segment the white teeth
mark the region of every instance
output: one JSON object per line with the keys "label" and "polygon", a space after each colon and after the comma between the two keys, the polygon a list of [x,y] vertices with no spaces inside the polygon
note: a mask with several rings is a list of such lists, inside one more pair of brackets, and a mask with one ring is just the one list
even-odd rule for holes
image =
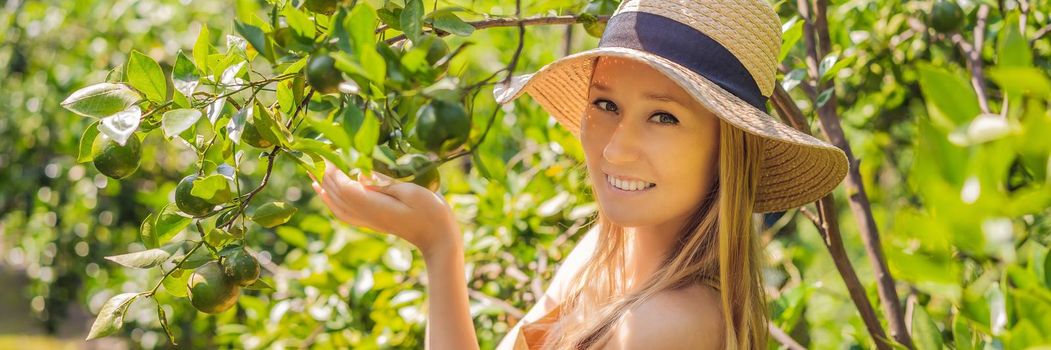
{"label": "white teeth", "polygon": [[614,177],[607,175],[607,180],[610,184],[619,189],[629,191],[634,191],[647,189],[655,185],[653,184],[640,181],[631,181],[614,178]]}

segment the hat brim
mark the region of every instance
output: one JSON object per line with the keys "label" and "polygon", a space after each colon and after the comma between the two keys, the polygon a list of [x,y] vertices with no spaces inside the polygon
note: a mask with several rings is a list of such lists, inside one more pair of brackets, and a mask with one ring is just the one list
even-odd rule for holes
{"label": "hat brim", "polygon": [[606,56],[629,58],[643,62],[666,75],[717,116],[744,131],[765,138],[764,157],[753,211],[761,213],[780,211],[813,202],[835,189],[848,173],[848,162],[844,152],[835,146],[794,129],[751,105],[700,75],[676,63],[648,52],[618,46],[592,49],[567,56],[546,65],[534,73],[514,77],[509,85],[498,85],[494,92],[497,104],[505,104],[524,94],[528,94],[569,131],[579,138],[580,120],[586,108],[591,76],[597,57]]}

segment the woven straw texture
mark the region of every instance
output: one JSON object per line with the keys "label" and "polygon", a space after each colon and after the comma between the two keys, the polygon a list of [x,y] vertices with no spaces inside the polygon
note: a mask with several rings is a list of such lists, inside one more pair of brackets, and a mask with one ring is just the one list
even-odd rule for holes
{"label": "woven straw texture", "polygon": [[[534,73],[515,77],[509,85],[497,87],[494,91],[498,104],[506,103],[527,93],[562,125],[579,138],[580,120],[586,110],[591,75],[598,56],[610,56],[634,59],[648,64],[673,80],[716,115],[742,130],[765,138],[764,157],[754,210],[761,213],[786,210],[815,201],[834,189],[844,178],[848,170],[848,161],[842,150],[783,124],[765,112],[754,107],[705,78],[676,63],[649,52],[619,47],[608,47],[589,50],[568,56],[546,65]],[[631,11],[642,11],[664,16],[689,25],[718,41],[741,61],[756,80],[765,97],[772,93],[781,38],[779,21],[770,6],[760,0],[682,1],[625,0],[613,15]]]}

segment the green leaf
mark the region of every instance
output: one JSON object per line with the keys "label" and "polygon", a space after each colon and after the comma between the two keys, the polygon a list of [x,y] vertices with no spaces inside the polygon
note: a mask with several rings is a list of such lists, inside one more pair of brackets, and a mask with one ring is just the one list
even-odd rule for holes
{"label": "green leaf", "polygon": [[849,56],[841,60],[836,55],[832,55],[825,58],[827,59],[830,57],[834,58],[832,63],[826,67],[823,59],[819,74],[822,82],[829,80],[835,77],[836,73],[856,61],[857,56]]}
{"label": "green leaf", "polygon": [[128,82],[131,86],[140,91],[151,101],[159,104],[164,102],[167,97],[167,84],[163,72],[158,63],[151,58],[137,51],[133,50],[127,66]]}
{"label": "green leaf", "polygon": [[954,317],[953,326],[953,340],[956,350],[973,350],[975,349],[972,332],[970,327],[962,316],[958,314]]}
{"label": "green leaf", "polygon": [[175,65],[171,74],[173,85],[176,91],[187,97],[192,96],[196,88],[199,84],[199,80],[201,75],[198,69],[191,60],[184,53],[180,51],[177,56]]}
{"label": "green leaf", "polygon": [[351,141],[344,128],[338,123],[326,119],[322,120],[307,117],[306,119],[310,126],[321,133],[333,143],[337,148],[344,149],[352,147]]}
{"label": "green leaf", "polygon": [[142,221],[140,228],[140,237],[144,244],[148,248],[156,248],[159,246],[158,237],[156,231],[154,227],[156,220],[154,215],[151,213]]}
{"label": "green leaf", "polygon": [[[297,138],[291,148],[306,153],[311,156],[317,155],[329,160],[338,168],[345,172],[350,171],[349,167],[343,159],[337,153],[330,149],[328,144],[322,142],[317,140],[305,138]],[[314,164],[314,170],[319,170],[315,159],[312,159]],[[324,167],[320,167],[320,171],[324,171]],[[343,130],[337,128],[341,132]],[[318,179],[321,180],[320,176]]]}
{"label": "green leaf", "polygon": [[290,28],[298,35],[306,39],[313,39],[315,35],[315,30],[314,25],[307,15],[298,9],[292,6],[285,6],[283,13]]}
{"label": "green leaf", "polygon": [[342,126],[348,137],[354,138],[364,121],[364,115],[358,106],[352,104],[344,108],[342,112]]}
{"label": "green leaf", "polygon": [[207,25],[202,25],[197,39],[193,48],[193,56],[197,67],[199,67],[202,72],[206,74],[208,71],[209,64],[208,57],[211,49],[209,31]]}
{"label": "green leaf", "polygon": [[170,138],[177,136],[194,124],[199,120],[202,114],[199,110],[191,109],[175,109],[164,113],[162,117],[162,126],[161,127],[165,137]]}
{"label": "green leaf", "polygon": [[319,181],[323,181],[326,166],[322,157],[311,151],[301,150],[295,150],[284,153],[291,157],[308,172],[314,176]]}
{"label": "green leaf", "polygon": [[303,231],[297,228],[289,226],[283,226],[276,229],[276,234],[285,242],[297,247],[303,248],[307,248],[309,241]]}
{"label": "green leaf", "polygon": [[343,23],[344,29],[352,41],[356,51],[360,51],[374,47],[376,41],[375,37],[375,33],[377,17],[375,10],[370,6],[363,2],[359,2],[353,9]]}
{"label": "green leaf", "polygon": [[402,30],[405,34],[413,43],[417,43],[422,32],[421,22],[424,11],[422,0],[405,0],[406,4],[401,14],[400,23]]}
{"label": "green leaf", "polygon": [[438,29],[460,36],[469,36],[474,32],[475,27],[467,23],[461,19],[454,13],[446,11],[441,11],[434,15],[433,22],[433,26]]}
{"label": "green leaf", "polygon": [[253,290],[257,290],[267,292],[273,291],[275,290],[270,284],[266,282],[261,278],[256,280],[253,284],[243,287],[243,289]]}
{"label": "green leaf", "polygon": [[834,87],[831,87],[821,92],[818,96],[816,103],[818,108],[819,108],[829,101],[832,96],[833,98],[834,92]]}
{"label": "green leaf", "polygon": [[254,108],[251,106],[247,106],[236,112],[226,126],[227,134],[230,140],[236,144],[240,144],[240,137],[244,129],[244,127],[247,121],[254,118]]}
{"label": "green leaf", "polygon": [[778,58],[778,62],[783,62],[791,50],[802,36],[803,30],[803,21],[800,21],[798,16],[795,16],[791,19],[782,25],[782,44]]}
{"label": "green leaf", "polygon": [[943,345],[942,337],[937,326],[927,313],[922,305],[916,304],[914,308],[911,323],[912,323],[913,339],[917,350],[941,350]]}
{"label": "green leaf", "polygon": [[940,125],[944,129],[953,129],[959,125],[971,120],[980,113],[976,94],[967,81],[961,76],[950,72],[942,68],[926,64],[921,64],[917,67],[919,74],[919,81],[921,90],[926,98],[931,115]]}
{"label": "green leaf", "polygon": [[140,99],[140,95],[124,84],[106,83],[100,83],[85,87],[76,91],[60,103],[63,107],[81,116],[100,118],[112,115],[125,110]]}
{"label": "green leaf", "polygon": [[373,150],[377,143],[379,138],[380,122],[371,109],[367,109],[361,128],[354,136],[354,145],[356,150],[361,153],[363,158],[370,158]]}
{"label": "green leaf", "polygon": [[782,83],[782,86],[785,91],[790,91],[797,86],[804,80],[806,76],[806,72],[802,69],[794,69],[784,76]]}
{"label": "green leaf", "polygon": [[281,225],[288,222],[298,209],[284,202],[270,202],[256,209],[251,218],[254,221],[264,227],[271,228]]}
{"label": "green leaf", "polygon": [[168,323],[167,317],[161,304],[157,302],[157,308],[158,318],[161,324],[163,329],[172,345],[178,345]]}
{"label": "green leaf", "polygon": [[1027,40],[1019,30],[1019,16],[1017,12],[1012,12],[1008,17],[999,36],[997,44],[998,60],[998,67],[1031,67],[1033,63],[1032,60],[1032,53]]}
{"label": "green leaf", "polygon": [[180,215],[176,207],[173,203],[169,203],[163,208],[157,216],[154,226],[158,242],[165,242],[190,225],[192,219]]}
{"label": "green leaf", "polygon": [[254,47],[256,51],[263,55],[266,59],[272,63],[274,62],[273,51],[267,47],[267,38],[263,30],[256,26],[239,21],[235,21],[235,28],[239,34],[240,34]]}
{"label": "green leaf", "polygon": [[99,121],[94,121],[84,130],[80,139],[77,161],[79,163],[88,162],[93,160],[95,155],[94,152],[93,143],[99,132],[98,127]]}
{"label": "green leaf", "polygon": [[1011,93],[1017,93],[1028,94],[1035,97],[1040,97],[1051,98],[1051,80],[1041,69],[1030,67],[992,67],[987,70],[987,75],[1003,89]]}
{"label": "green leaf", "polygon": [[228,181],[226,177],[220,174],[214,174],[203,178],[198,178],[193,181],[193,186],[191,190],[191,195],[205,200],[211,203],[216,204],[226,203],[232,199],[232,195]]}
{"label": "green leaf", "polygon": [[85,340],[90,340],[112,335],[121,329],[123,322],[122,322],[128,308],[136,298],[140,296],[140,293],[123,293],[110,298],[102,307]]}
{"label": "green leaf", "polygon": [[172,253],[160,248],[155,248],[138,252],[106,257],[104,258],[124,266],[132,268],[148,269],[159,265],[171,257]]}

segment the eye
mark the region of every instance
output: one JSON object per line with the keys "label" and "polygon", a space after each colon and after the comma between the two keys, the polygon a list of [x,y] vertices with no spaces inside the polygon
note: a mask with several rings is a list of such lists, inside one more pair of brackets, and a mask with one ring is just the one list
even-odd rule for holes
{"label": "eye", "polygon": [[650,119],[653,119],[653,117],[660,117],[659,119],[659,123],[666,123],[674,125],[679,123],[678,119],[672,115],[667,113],[658,113],[653,115]]}
{"label": "eye", "polygon": [[600,109],[604,111],[613,112],[617,112],[619,107],[611,101],[603,99],[599,99],[592,103]]}

